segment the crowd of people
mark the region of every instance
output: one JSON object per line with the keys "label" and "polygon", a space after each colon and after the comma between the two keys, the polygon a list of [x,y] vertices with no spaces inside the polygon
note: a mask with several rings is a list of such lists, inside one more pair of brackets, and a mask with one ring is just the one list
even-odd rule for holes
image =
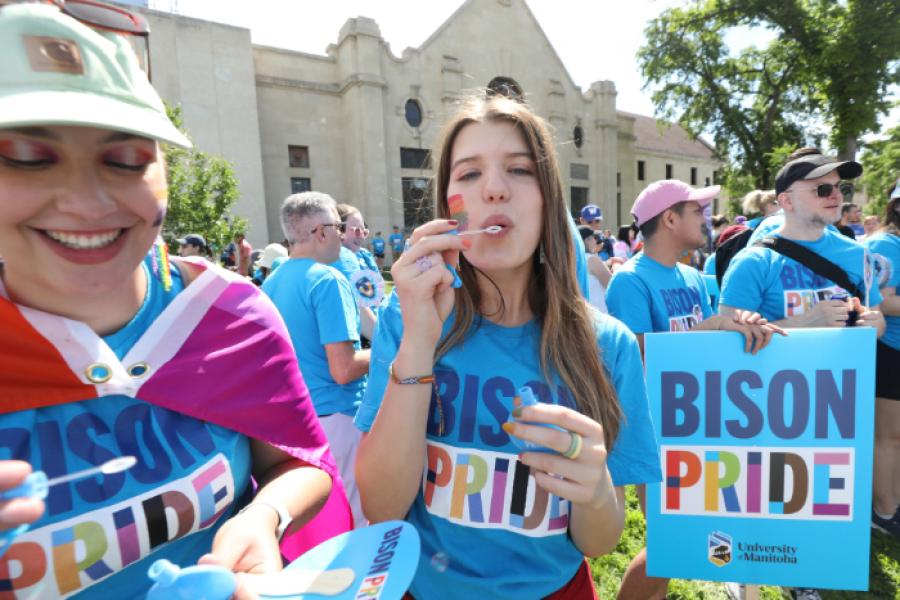
{"label": "crowd of people", "polygon": [[[636,485],[643,508],[646,486],[663,480],[644,378],[644,336],[651,332],[736,331],[745,338],[745,352],[762,353],[773,338],[799,327],[871,327],[878,333],[873,527],[900,538],[900,270],[900,184],[891,190],[886,212],[863,221],[844,195],[863,167],[805,147],[792,154],[777,175],[774,190],[747,195],[742,219],[707,218],[719,186],[696,189],[678,180],[656,181],[641,192],[630,211],[635,223],[611,234],[596,204],[570,216],[553,139],[546,123],[520,100],[493,93],[474,92],[446,122],[435,150],[434,219],[407,232],[369,235],[362,211],[321,191],[289,195],[279,209],[284,241],[255,252],[241,234],[216,258],[200,234],[182,232],[175,258],[160,237],[168,204],[162,143],[188,147],[191,142],[172,125],[131,44],[148,33],[138,16],[93,2],[85,13],[74,3],[0,3],[0,254],[3,258],[0,286],[0,493],[14,489],[35,469],[57,477],[128,455],[138,460],[130,471],[53,487],[45,500],[26,496],[0,502],[0,590],[25,597],[141,597],[148,589],[147,566],[161,556],[181,565],[216,564],[240,574],[235,598],[254,598],[240,575],[273,572],[320,541],[370,522],[405,519],[419,531],[422,559],[407,598],[598,598],[587,558],[613,552],[625,526],[625,486]],[[634,556],[622,582],[619,598],[665,598],[667,581],[648,577],[645,550]],[[795,589],[795,598],[815,598],[815,589]]]}

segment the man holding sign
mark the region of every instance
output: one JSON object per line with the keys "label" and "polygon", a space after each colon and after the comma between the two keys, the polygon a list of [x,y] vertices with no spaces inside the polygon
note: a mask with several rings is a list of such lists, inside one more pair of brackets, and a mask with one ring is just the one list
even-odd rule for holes
{"label": "man holding sign", "polygon": [[[636,255],[618,269],[608,285],[607,302],[610,314],[623,321],[636,336],[643,350],[644,333],[660,332],[730,330],[744,334],[746,351],[756,353],[768,344],[773,334],[782,331],[751,311],[738,311],[727,317],[714,315],[702,276],[697,270],[680,263],[678,259],[685,253],[703,246],[705,242],[703,210],[719,192],[720,186],[695,189],[678,179],[653,182],[639,195],[631,211],[645,241],[643,252]],[[665,598],[667,579],[651,579],[646,576],[646,551],[642,551],[634,559],[625,574],[618,598],[646,598],[651,600]],[[644,508],[645,486],[638,486],[638,495]]]}
{"label": "man holding sign", "polygon": [[[885,331],[885,320],[878,307],[882,300],[877,284],[873,285],[873,266],[865,247],[827,227],[839,218],[843,199],[840,182],[861,176],[863,166],[853,161],[842,161],[819,154],[806,154],[789,160],[776,175],[776,195],[784,214],[784,225],[768,236],[741,251],[732,261],[723,279],[719,311],[725,317],[738,314],[745,310],[759,311],[764,317],[783,327],[832,327],[873,326],[880,337]],[[809,589],[796,589],[794,598],[817,598],[818,594]]]}
{"label": "man holding sign", "polygon": [[842,203],[841,180],[856,178],[862,173],[862,165],[853,161],[841,161],[818,153],[790,160],[776,175],[776,190],[778,201],[784,212],[784,225],[767,237],[741,251],[731,262],[722,283],[720,314],[731,317],[743,310],[757,311],[769,320],[783,327],[838,327],[858,325],[875,327],[879,336],[885,331],[885,321],[878,307],[882,299],[877,286],[873,284],[873,265],[864,247],[827,227],[839,218]]}
{"label": "man holding sign", "polygon": [[610,313],[622,321],[635,333],[642,348],[644,333],[667,331],[731,330],[741,332],[746,337],[746,351],[757,352],[766,345],[777,330],[751,311],[737,311],[727,317],[713,315],[703,279],[698,271],[678,262],[681,256],[702,246],[705,242],[703,210],[719,192],[720,186],[695,189],[678,179],[653,182],[639,195],[631,211],[645,241],[643,251],[633,257],[618,269],[610,282],[606,297]]}

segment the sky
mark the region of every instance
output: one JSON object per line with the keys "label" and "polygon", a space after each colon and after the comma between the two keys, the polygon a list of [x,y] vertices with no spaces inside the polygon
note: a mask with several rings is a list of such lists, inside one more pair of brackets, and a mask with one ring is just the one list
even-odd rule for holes
{"label": "sky", "polygon": [[[324,55],[329,44],[336,42],[340,28],[349,17],[364,16],[375,19],[392,52],[399,57],[405,47],[418,47],[462,4],[462,0],[331,0],[323,3],[304,0],[254,0],[250,2],[225,2],[221,0],[151,0],[150,6],[159,10],[177,9],[180,14],[247,27],[254,43]],[[613,80],[618,91],[617,103],[620,110],[650,115],[654,110],[649,95],[641,92],[641,81],[634,56],[643,38],[643,28],[646,22],[667,7],[679,4],[680,0],[528,0],[529,6],[577,85],[586,91],[592,81]]]}
{"label": "sky", "polygon": [[[250,28],[253,43],[324,55],[328,45],[336,42],[339,30],[348,18],[362,16],[373,18],[378,24],[383,38],[398,58],[406,47],[418,47],[462,4],[462,0],[329,0],[323,2],[304,0],[253,0],[249,2],[214,0],[150,0],[150,7],[159,10],[174,10],[180,14]],[[654,109],[649,90],[644,89],[635,55],[644,39],[643,31],[648,21],[669,7],[685,4],[685,0],[526,0],[529,6],[575,82],[584,92],[594,80],[611,80],[617,85],[617,109],[652,116]],[[768,32],[745,30],[733,30],[726,41],[735,48],[766,44],[772,37]],[[900,106],[884,121],[891,125],[900,123]]]}

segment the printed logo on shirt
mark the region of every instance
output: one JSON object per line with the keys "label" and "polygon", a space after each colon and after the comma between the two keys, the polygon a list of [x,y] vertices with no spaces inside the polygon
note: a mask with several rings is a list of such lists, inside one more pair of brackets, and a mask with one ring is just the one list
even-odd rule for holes
{"label": "printed logo on shirt", "polygon": [[235,499],[235,483],[229,462],[222,454],[218,454],[185,477],[171,481],[162,487],[119,503],[81,514],[73,518],[28,531],[17,538],[0,561],[0,598],[5,598],[11,590],[16,597],[66,597],[84,590],[137,561],[151,554],[162,545],[213,525]]}
{"label": "printed logo on shirt", "polygon": [[703,313],[700,305],[694,305],[691,314],[677,317],[671,317],[669,320],[669,332],[688,331],[698,324],[703,321]]}
{"label": "printed logo on shirt", "polygon": [[839,286],[833,285],[828,287],[817,289],[784,290],[784,312],[785,318],[802,314],[811,309],[817,302],[830,299],[831,295],[843,291]]}
{"label": "printed logo on shirt", "polygon": [[808,268],[792,261],[785,261],[779,276],[782,284],[784,299],[784,314],[786,318],[803,314],[814,306],[817,302],[830,299],[832,294],[843,291],[839,286]]}
{"label": "printed logo on shirt", "polygon": [[692,328],[703,320],[702,304],[699,291],[694,288],[679,287],[674,289],[665,289],[660,292],[664,302],[668,318],[669,331],[686,331]]}
{"label": "printed logo on shirt", "polygon": [[872,267],[872,271],[875,284],[880,288],[885,287],[892,278],[894,266],[891,260],[887,257],[881,254],[875,253],[870,254]]}
{"label": "printed logo on shirt", "polygon": [[488,451],[475,448],[460,448],[430,441],[427,446],[427,460],[423,482],[424,503],[429,513],[467,527],[489,529],[501,529],[532,537],[543,537],[566,534],[569,518],[569,502],[547,492],[537,485],[529,467],[519,462],[516,454]]}

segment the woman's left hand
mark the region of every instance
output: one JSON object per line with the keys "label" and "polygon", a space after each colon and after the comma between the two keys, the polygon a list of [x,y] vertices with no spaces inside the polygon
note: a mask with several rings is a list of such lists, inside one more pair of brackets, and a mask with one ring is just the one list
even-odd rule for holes
{"label": "woman's left hand", "polygon": [[278,541],[275,534],[278,518],[276,513],[264,504],[234,516],[221,526],[214,539],[211,553],[201,557],[198,563],[222,566],[238,574],[238,586],[234,596],[234,600],[256,600],[257,597],[242,580],[241,573],[263,574],[276,572],[282,570],[282,562]]}
{"label": "woman's left hand", "polygon": [[[509,434],[554,450],[557,454],[542,452],[525,452],[520,455],[520,461],[531,468],[538,485],[550,493],[592,509],[602,508],[614,495],[613,484],[607,468],[607,450],[602,426],[590,418],[572,409],[552,404],[541,403],[532,406],[520,407],[514,411],[515,423],[505,423],[503,428]],[[564,456],[573,444],[573,435],[581,436],[581,451],[571,458]],[[565,431],[531,424],[525,422],[553,424]]]}

